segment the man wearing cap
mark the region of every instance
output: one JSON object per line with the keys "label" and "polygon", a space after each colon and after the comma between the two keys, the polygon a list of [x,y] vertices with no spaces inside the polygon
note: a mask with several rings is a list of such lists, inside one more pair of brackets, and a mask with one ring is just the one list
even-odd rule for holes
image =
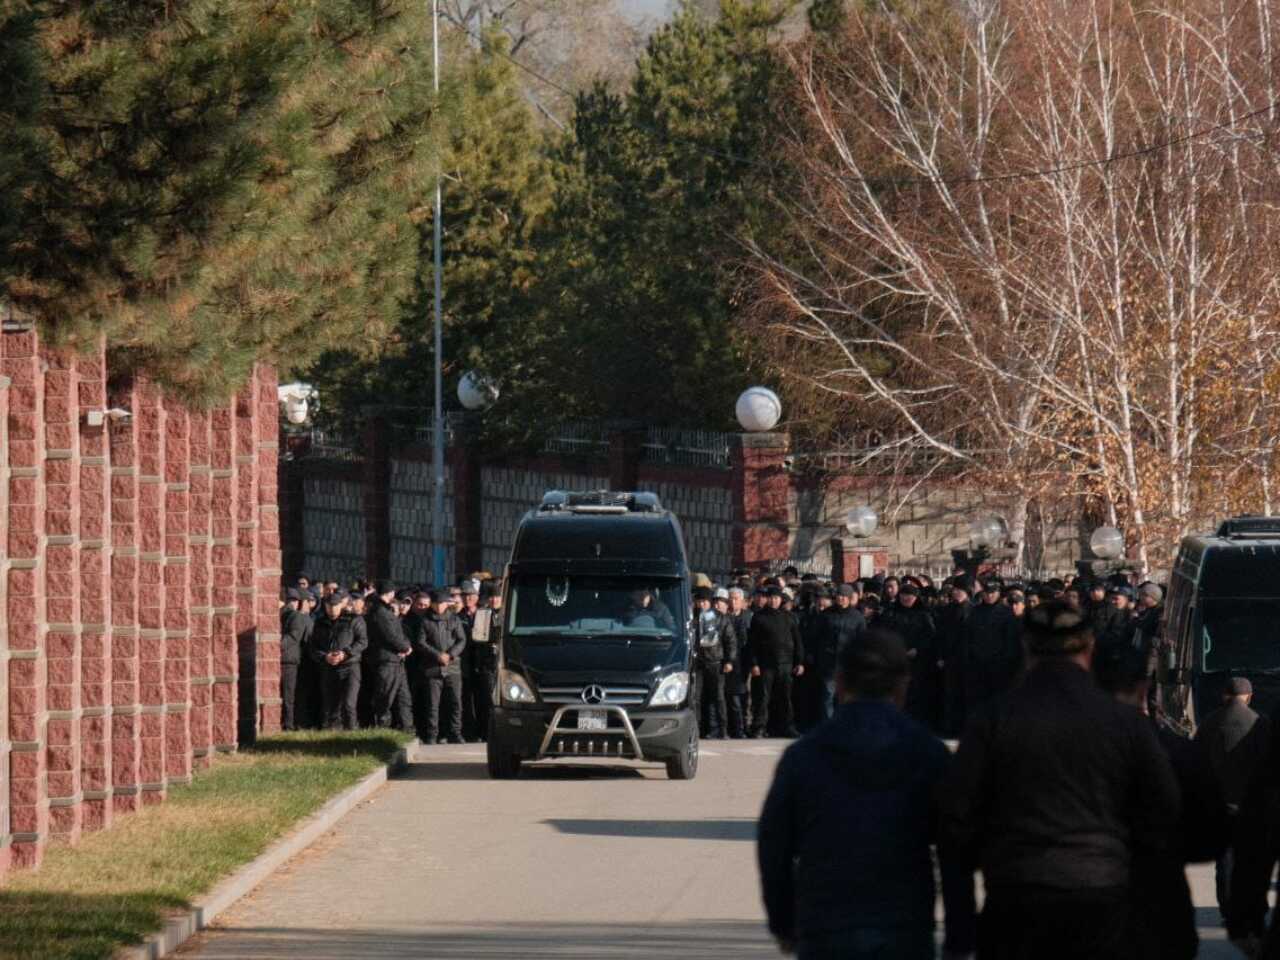
{"label": "man wearing cap", "polygon": [[965,623],[964,644],[964,706],[966,718],[971,717],[987,703],[1010,689],[1017,680],[1024,666],[1023,648],[1019,623],[1008,606],[1001,602],[1002,584],[998,579],[988,578],[983,585],[980,603],[972,609]]}
{"label": "man wearing cap", "polygon": [[311,640],[311,657],[320,669],[324,729],[339,729],[354,730],[357,726],[357,704],[361,675],[361,659],[367,645],[367,638],[363,630],[357,631],[355,627],[356,622],[363,624],[363,620],[344,615],[344,599],[341,594],[331,594],[325,601],[323,614],[316,623]]}
{"label": "man wearing cap", "polygon": [[836,675],[840,651],[848,644],[858,642],[867,631],[866,620],[857,608],[859,596],[855,584],[844,583],[836,587],[832,606],[822,614],[821,631],[815,636],[815,648],[812,653],[813,666],[819,682],[819,713],[822,720],[830,719],[834,713],[836,697]]}
{"label": "man wearing cap", "polygon": [[936,626],[932,615],[919,601],[919,588],[911,579],[901,584],[896,602],[883,612],[880,624],[902,638],[911,660],[911,683],[907,693],[906,710],[909,715],[932,730],[938,729],[940,722],[939,696],[940,674],[937,664],[939,657]]}
{"label": "man wearing cap", "polygon": [[942,733],[951,738],[958,737],[964,725],[966,714],[964,688],[968,618],[973,610],[972,597],[974,586],[972,578],[962,574],[952,580],[949,591],[949,602],[939,610],[937,622],[940,653],[938,667],[943,679]]}
{"label": "man wearing cap", "polygon": [[1164,857],[1181,814],[1181,796],[1171,765],[1145,716],[1103,693],[1090,674],[1095,642],[1084,617],[1057,601],[1026,612],[1024,634],[1033,665],[1021,684],[977,714],[965,729],[942,796],[944,834],[983,875],[986,897],[978,931],[978,957],[1005,960],[1129,960],[1131,864],[1139,856]]}
{"label": "man wearing cap", "polygon": [[474,674],[472,684],[464,690],[472,703],[477,723],[477,735],[480,740],[487,740],[492,704],[493,691],[497,683],[497,666],[503,628],[502,605],[502,582],[487,580],[481,584],[481,602],[472,627],[468,650],[473,651]]}
{"label": "man wearing cap", "polygon": [[289,588],[286,592],[286,603],[282,610],[281,663],[282,728],[287,731],[299,729],[299,711],[298,678],[300,665],[307,652],[314,625],[312,618],[300,610],[302,594],[295,588]]}
{"label": "man wearing cap", "polygon": [[481,690],[481,683],[476,675],[477,669],[475,659],[477,647],[471,642],[480,603],[480,582],[472,577],[461,581],[459,587],[462,605],[457,614],[469,643],[463,654],[461,667],[463,690],[463,736],[467,741],[474,742],[480,739],[480,712],[475,701],[477,692]]}
{"label": "man wearing cap", "polygon": [[[1269,720],[1251,709],[1253,690],[1250,679],[1234,676],[1227,682],[1221,707],[1209,714],[1198,728],[1194,739],[1204,747],[1230,816],[1236,818],[1249,790],[1260,774],[1267,759],[1271,736]],[[1217,864],[1217,898],[1224,918],[1231,914],[1231,894],[1230,881],[1233,864],[1233,851],[1229,847]]]}
{"label": "man wearing cap", "polygon": [[803,674],[803,643],[795,618],[783,608],[783,590],[774,585],[767,590],[767,606],[754,613],[749,633],[749,639],[753,710],[751,737],[760,738],[771,732],[775,736],[797,736],[792,713],[792,678]]}
{"label": "man wearing cap", "polygon": [[724,739],[726,724],[725,676],[733,671],[737,652],[737,640],[731,620],[712,608],[713,590],[700,586],[693,591],[694,605],[694,668],[691,696],[691,705],[703,736],[712,739]]}
{"label": "man wearing cap", "polygon": [[462,743],[462,692],[461,659],[466,647],[467,640],[462,623],[453,613],[453,602],[448,590],[437,590],[431,596],[432,608],[421,620],[421,631],[413,638],[415,657],[427,697],[424,714],[425,728],[420,735],[424,743],[435,744],[440,738],[440,708],[446,692],[448,693],[447,736],[451,743]]}
{"label": "man wearing cap", "polygon": [[367,602],[369,609],[365,616],[369,637],[369,658],[373,670],[374,692],[372,700],[372,723],[379,727],[391,727],[393,704],[399,709],[397,720],[401,729],[413,730],[413,719],[411,702],[403,696],[406,681],[403,663],[413,650],[404,633],[401,621],[392,604],[397,598],[395,585],[383,579],[377,583],[375,595]]}

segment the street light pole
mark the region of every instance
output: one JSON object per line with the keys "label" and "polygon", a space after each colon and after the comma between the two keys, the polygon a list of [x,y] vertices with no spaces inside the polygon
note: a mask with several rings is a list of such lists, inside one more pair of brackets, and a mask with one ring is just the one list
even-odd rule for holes
{"label": "street light pole", "polygon": [[[437,169],[433,223],[434,283],[434,396],[433,419],[433,480],[431,522],[433,546],[433,585],[438,588],[444,585],[445,552],[443,543],[444,465],[444,422],[442,374],[442,171]],[[432,0],[433,82],[433,87],[438,102],[440,72],[438,28],[438,0]]]}

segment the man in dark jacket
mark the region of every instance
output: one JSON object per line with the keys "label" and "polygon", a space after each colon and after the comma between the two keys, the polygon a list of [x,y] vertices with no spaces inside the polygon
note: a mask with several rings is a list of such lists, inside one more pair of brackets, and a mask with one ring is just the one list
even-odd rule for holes
{"label": "man in dark jacket", "polygon": [[460,658],[465,650],[467,640],[461,621],[452,613],[453,602],[448,591],[438,590],[432,593],[432,609],[420,620],[421,630],[414,635],[412,642],[427,701],[424,713],[425,728],[420,735],[426,745],[438,742],[440,734],[440,708],[446,689],[449,695],[448,736],[451,743],[462,743],[462,679]]}
{"label": "man in dark jacket", "polygon": [[[936,838],[936,794],[949,760],[945,745],[900,711],[909,681],[909,660],[899,638],[874,630],[841,650],[837,676],[839,703],[835,716],[786,750],[779,764],[758,825],[758,859],[769,928],[785,952],[795,951],[801,960],[930,960],[934,957],[934,875],[930,847]],[[973,948],[972,898],[963,896],[963,887],[944,880],[948,955],[967,955]],[[948,850],[941,857],[944,879],[955,874]]]}
{"label": "man in dark jacket", "polygon": [[836,698],[836,679],[839,651],[849,644],[858,642],[867,631],[866,620],[857,608],[858,594],[856,586],[852,584],[841,584],[836,588],[833,605],[823,613],[823,628],[817,639],[816,649],[809,652],[821,686],[822,699],[820,705],[822,719],[828,719],[834,714]]}
{"label": "man in dark jacket", "polygon": [[803,644],[795,618],[782,608],[783,593],[779,587],[769,587],[768,605],[753,614],[748,641],[751,663],[753,714],[752,721],[752,736],[758,738],[770,733],[775,736],[795,736],[791,696],[792,678],[803,674]]}
{"label": "man in dark jacket", "polygon": [[372,703],[372,719],[375,726],[391,727],[393,703],[399,711],[397,719],[401,729],[413,730],[412,702],[404,696],[406,683],[403,661],[412,653],[412,648],[404,633],[400,619],[392,605],[396,598],[395,585],[387,581],[377,583],[376,594],[367,601],[368,610],[365,616],[369,638],[369,659],[373,665],[375,688]]}
{"label": "man in dark jacket", "polygon": [[290,593],[294,595],[293,602],[285,606],[282,611],[281,674],[282,728],[287,731],[299,729],[299,718],[301,714],[297,681],[302,660],[307,655],[314,624],[313,618],[298,609],[299,604],[298,591],[291,589]]}
{"label": "man in dark jacket", "polygon": [[950,602],[939,609],[937,618],[940,653],[938,667],[943,679],[943,734],[949,737],[958,737],[963,728],[967,712],[964,684],[965,679],[967,623],[973,609],[971,600],[973,584],[966,576],[954,580],[950,589]]}
{"label": "man in dark jacket", "polygon": [[735,636],[738,641],[738,649],[733,671],[726,675],[726,698],[728,734],[731,738],[740,739],[747,735],[747,724],[750,708],[749,700],[750,684],[750,657],[748,649],[748,635],[754,612],[747,603],[747,592],[742,586],[729,589],[726,614],[733,621]]}
{"label": "man in dark jacket", "polygon": [[367,638],[363,630],[356,631],[355,622],[363,623],[362,619],[344,615],[345,599],[339,594],[334,594],[325,599],[323,616],[316,622],[311,639],[311,658],[320,668],[324,729],[356,729],[357,721],[356,713],[361,674],[361,660],[367,644]]}
{"label": "man in dark jacket", "polygon": [[982,870],[987,893],[978,936],[980,960],[1128,960],[1129,896],[1134,856],[1164,855],[1182,810],[1174,772],[1149,723],[1137,711],[1116,702],[1097,687],[1090,673],[1095,641],[1082,615],[1057,601],[1027,611],[1023,633],[1035,664],[1021,684],[974,717],[963,734],[944,797],[945,835]]}
{"label": "man in dark jacket", "polygon": [[464,689],[477,718],[477,736],[482,740],[487,740],[491,713],[493,692],[497,683],[498,656],[503,635],[502,583],[486,583],[487,592],[482,591],[482,603],[475,616],[468,642],[468,650],[472,652],[473,672],[473,685]]}
{"label": "man in dark jacket", "polygon": [[907,695],[906,710],[909,715],[932,730],[938,730],[940,722],[939,697],[940,675],[937,663],[940,658],[936,637],[937,631],[932,615],[919,601],[919,587],[908,581],[900,586],[896,603],[883,612],[880,625],[898,634],[903,640],[911,660],[911,684]]}
{"label": "man in dark jacket", "polygon": [[[1196,741],[1204,746],[1230,815],[1235,818],[1253,782],[1261,773],[1267,758],[1271,734],[1269,721],[1251,709],[1252,685],[1248,679],[1237,677],[1228,681],[1223,706],[1207,716],[1196,732]],[[1233,867],[1233,851],[1229,848],[1217,862],[1216,881],[1218,904],[1224,917],[1230,915],[1230,880]]]}
{"label": "man in dark jacket", "polygon": [[731,673],[736,659],[738,642],[731,619],[712,609],[712,591],[704,587],[694,590],[694,657],[691,700],[691,705],[704,736],[710,739],[723,739],[725,735],[726,715],[725,686],[726,674]]}
{"label": "man in dark jacket", "polygon": [[971,717],[987,703],[1010,689],[1022,672],[1024,660],[1019,620],[1001,599],[1002,586],[998,580],[991,579],[984,583],[980,603],[973,608],[965,622],[964,637],[964,700],[966,716]]}

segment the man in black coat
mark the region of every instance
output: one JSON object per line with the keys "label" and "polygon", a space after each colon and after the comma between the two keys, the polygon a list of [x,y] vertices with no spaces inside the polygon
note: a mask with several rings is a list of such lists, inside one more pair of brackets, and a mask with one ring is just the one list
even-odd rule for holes
{"label": "man in black coat", "polygon": [[1034,665],[1021,684],[977,714],[964,731],[944,796],[944,833],[983,874],[987,898],[979,924],[978,960],[1129,960],[1130,898],[1134,857],[1166,855],[1181,813],[1181,796],[1171,766],[1150,725],[1138,711],[1114,701],[1096,685],[1090,672],[1095,643],[1084,616],[1057,601],[1027,611],[1023,630]]}
{"label": "man in black coat", "polygon": [[447,736],[450,742],[463,743],[461,657],[466,648],[467,640],[462,623],[453,613],[453,602],[448,590],[435,590],[432,595],[432,608],[420,621],[420,630],[411,638],[418,669],[427,698],[424,714],[425,728],[421,733],[422,742],[433,745],[440,739],[440,707],[447,690],[448,696]]}
{"label": "man in black coat", "polygon": [[357,631],[355,624],[364,620],[344,615],[345,599],[338,593],[325,598],[324,612],[315,625],[310,643],[312,660],[320,668],[324,729],[339,729],[354,730],[357,726],[356,710],[361,678],[361,660],[368,642],[364,630]]}
{"label": "man in black coat", "polygon": [[285,731],[299,730],[299,698],[297,681],[302,660],[307,654],[314,626],[313,618],[299,610],[300,598],[296,589],[289,588],[290,600],[282,610],[281,671],[282,726]]}
{"label": "man in black coat", "polygon": [[857,609],[858,593],[855,585],[846,583],[836,587],[832,606],[824,612],[822,626],[814,650],[809,651],[821,688],[820,710],[822,719],[830,719],[834,714],[836,699],[836,676],[839,653],[845,646],[859,641],[867,631],[867,623],[861,612]]}
{"label": "man in black coat", "polygon": [[753,712],[751,736],[759,739],[769,733],[775,736],[797,736],[792,713],[791,689],[793,677],[803,675],[803,644],[795,618],[782,608],[783,593],[779,587],[769,587],[767,607],[754,612],[748,638],[751,662]]}
{"label": "man in black coat", "polygon": [[973,584],[966,576],[953,581],[950,590],[950,602],[938,609],[937,620],[940,652],[938,668],[943,680],[943,716],[942,731],[945,736],[953,738],[958,737],[964,725],[967,714],[965,699],[965,683],[967,622],[974,608],[971,601]]}
{"label": "man in black coat", "polygon": [[748,647],[749,631],[754,612],[748,604],[746,590],[740,586],[729,589],[725,613],[733,623],[735,635],[738,641],[738,648],[732,671],[726,675],[726,698],[728,734],[732,739],[743,739],[747,734],[747,724],[750,711],[749,697],[750,689],[750,657]]}
{"label": "man in black coat", "polygon": [[694,590],[694,650],[691,704],[703,735],[709,739],[723,739],[725,735],[726,717],[725,676],[733,671],[738,643],[732,620],[727,616],[712,609],[712,591],[704,586]]}
{"label": "man in black coat", "polygon": [[395,585],[385,580],[377,584],[375,593],[366,603],[368,609],[365,615],[369,638],[369,659],[372,663],[375,688],[372,700],[372,721],[375,726],[390,727],[392,723],[392,708],[395,704],[399,712],[397,719],[401,729],[413,730],[412,702],[404,696],[407,683],[403,663],[413,650],[404,633],[401,621],[392,605],[396,598]]}
{"label": "man in black coat", "polygon": [[971,717],[987,703],[1010,689],[1023,671],[1024,659],[1019,621],[1008,606],[1001,602],[1002,586],[998,580],[991,579],[984,583],[981,602],[974,607],[965,621],[964,636],[964,700],[966,716]]}
{"label": "man in black coat", "polygon": [[[901,711],[909,680],[909,661],[899,637],[874,630],[840,650],[837,684],[840,704],[834,716],[787,749],[779,763],[758,826],[758,861],[769,928],[785,952],[795,952],[801,960],[891,960],[934,960],[935,885],[931,846],[937,838],[937,800],[949,759],[946,746]],[[957,871],[947,848],[940,852],[946,915],[946,956],[967,956],[973,949],[972,879]],[[957,873],[969,882],[967,896],[963,883],[951,882]]]}
{"label": "man in black coat", "polygon": [[940,722],[939,696],[940,674],[937,663],[940,658],[937,642],[937,630],[931,612],[919,602],[919,589],[911,580],[901,585],[896,603],[883,612],[880,625],[898,634],[903,640],[911,660],[911,684],[907,694],[906,710],[909,715],[932,730],[938,729]]}

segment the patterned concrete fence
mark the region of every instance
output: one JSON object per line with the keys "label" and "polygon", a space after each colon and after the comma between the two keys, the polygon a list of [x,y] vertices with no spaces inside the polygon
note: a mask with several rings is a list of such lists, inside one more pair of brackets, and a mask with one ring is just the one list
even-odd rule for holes
{"label": "patterned concrete fence", "polygon": [[[502,571],[520,518],[550,489],[623,489],[653,491],[681,519],[692,569],[718,578],[739,567],[776,570],[791,562],[805,571],[855,578],[869,569],[950,570],[952,548],[967,546],[969,523],[978,512],[1006,512],[1007,505],[989,491],[948,481],[844,472],[815,475],[795,469],[786,434],[743,435],[583,424],[569,425],[552,438],[538,458],[489,458],[469,443],[466,420],[452,422],[446,466],[444,526],[438,537],[431,529],[431,452],[425,444],[387,442],[386,422],[375,416],[354,447],[345,450],[327,443],[282,465],[283,521],[286,532],[285,570],[322,577],[385,576],[407,583],[429,583],[435,544],[445,547],[449,582],[471,570]],[[1067,503],[1054,519],[1044,510],[1027,533],[1037,567],[1069,571],[1083,548],[1076,505]],[[864,503],[877,507],[884,521],[876,538],[862,542],[848,540],[843,524],[849,507]]]}
{"label": "patterned concrete fence", "polygon": [[[108,383],[104,353],[69,356],[41,345],[35,331],[10,322],[0,336],[0,491],[0,591],[0,774],[0,869],[37,866],[51,836],[74,843],[83,832],[107,828],[115,816],[164,799],[170,786],[190,781],[192,771],[258,731],[279,728],[278,622],[279,530],[276,501],[277,405],[274,371],[260,367],[230,405],[196,412],[144,380]],[[248,717],[237,717],[237,703],[248,702]],[[112,408],[129,412],[128,417],[103,417]]]}

